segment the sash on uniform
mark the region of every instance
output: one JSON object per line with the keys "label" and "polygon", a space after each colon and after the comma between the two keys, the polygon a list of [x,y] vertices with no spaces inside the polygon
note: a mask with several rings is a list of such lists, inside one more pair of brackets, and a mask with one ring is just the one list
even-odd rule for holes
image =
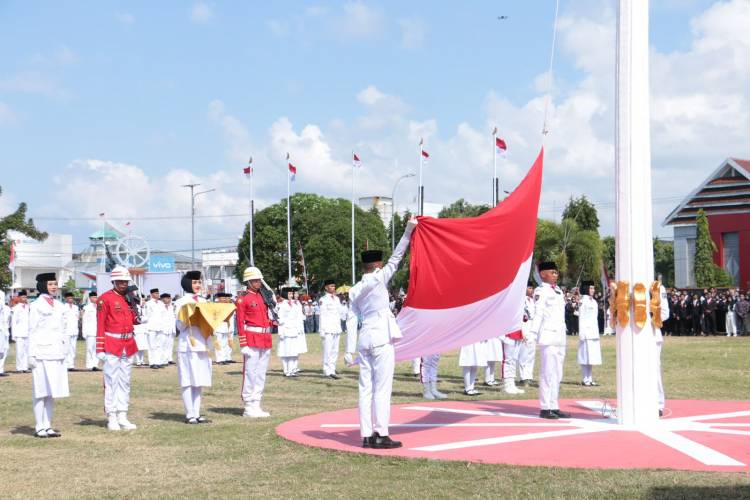
{"label": "sash on uniform", "polygon": [[198,327],[204,339],[208,339],[221,324],[228,321],[235,312],[236,308],[234,304],[230,303],[193,303],[183,304],[178,313],[178,320],[187,325]]}

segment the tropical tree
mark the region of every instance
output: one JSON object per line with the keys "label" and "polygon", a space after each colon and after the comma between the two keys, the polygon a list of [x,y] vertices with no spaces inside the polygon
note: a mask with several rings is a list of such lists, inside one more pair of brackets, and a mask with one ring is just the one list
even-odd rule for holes
{"label": "tropical tree", "polygon": [[723,269],[715,264],[713,260],[713,256],[717,249],[710,235],[709,223],[705,213],[702,209],[698,211],[696,219],[696,232],[694,270],[694,274],[696,281],[696,285],[700,288],[726,286],[730,286],[733,281],[730,275]]}
{"label": "tropical tree", "polygon": [[598,231],[599,225],[599,221],[597,211],[594,205],[589,201],[584,194],[577,198],[570,197],[569,201],[562,213],[562,220],[571,220],[577,223],[578,227],[583,230],[590,231]]}
{"label": "tropical tree", "polygon": [[[20,203],[17,209],[12,213],[0,218],[0,288],[8,288],[12,283],[12,277],[9,268],[10,252],[12,243],[8,236],[8,231],[15,231],[39,241],[44,241],[47,237],[47,233],[37,229],[32,218],[26,218],[27,208],[26,203]],[[0,187],[0,195],[3,193]]]}
{"label": "tropical tree", "polygon": [[481,215],[491,209],[487,204],[473,205],[462,198],[447,206],[442,208],[438,214],[438,218],[452,218],[473,217]]}
{"label": "tropical tree", "polygon": [[538,220],[534,256],[534,262],[551,260],[555,261],[561,274],[561,281],[568,285],[576,285],[582,280],[597,280],[600,273],[600,265],[602,257],[602,244],[597,231],[581,229],[576,222],[571,219],[564,219],[558,224],[553,221],[543,220]]}

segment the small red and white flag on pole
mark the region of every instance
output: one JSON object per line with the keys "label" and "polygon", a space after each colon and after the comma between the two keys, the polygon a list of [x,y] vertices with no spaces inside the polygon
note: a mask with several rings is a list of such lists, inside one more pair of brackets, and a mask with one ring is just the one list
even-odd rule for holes
{"label": "small red and white flag on pole", "polygon": [[498,148],[498,153],[504,154],[507,153],[507,147],[506,143],[502,138],[496,137],[495,139],[495,143],[497,150]]}
{"label": "small red and white flag on pole", "polygon": [[429,153],[426,150],[422,149],[421,153],[424,158],[426,159],[430,157]]}
{"label": "small red and white flag on pole", "polygon": [[289,153],[287,153],[287,157],[286,157],[288,164],[288,169],[291,181],[295,181],[296,173],[297,173],[297,169],[291,162]]}
{"label": "small red and white flag on pole", "polygon": [[244,174],[249,177],[252,173],[253,172],[252,163],[253,160],[251,156],[248,162],[248,165],[245,167],[243,169]]}
{"label": "small red and white flag on pole", "polygon": [[361,166],[361,161],[357,154],[353,152],[352,155],[353,166],[357,167]]}

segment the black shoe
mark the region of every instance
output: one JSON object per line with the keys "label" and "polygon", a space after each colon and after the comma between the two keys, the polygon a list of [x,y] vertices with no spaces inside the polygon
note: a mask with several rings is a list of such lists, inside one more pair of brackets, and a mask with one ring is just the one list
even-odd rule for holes
{"label": "black shoe", "polygon": [[49,428],[50,429],[46,429],[47,437],[53,438],[60,437],[61,437],[61,433],[55,429]]}
{"label": "black shoe", "polygon": [[153,369],[157,369],[160,368],[156,365],[150,365],[149,368]]}
{"label": "black shoe", "polygon": [[101,370],[97,367],[94,367],[90,369],[92,370],[90,371],[95,372],[99,371]]}
{"label": "black shoe", "polygon": [[169,365],[173,365],[176,363],[173,361],[169,361],[168,363]]}
{"label": "black shoe", "polygon": [[47,431],[45,430],[40,430],[35,433],[34,436],[38,438],[46,438],[50,437],[47,433]]}
{"label": "black shoe", "polygon": [[481,395],[481,392],[475,389],[473,389],[469,391],[464,390],[464,395],[471,396],[476,396]]}
{"label": "black shoe", "polygon": [[519,385],[523,387],[534,387],[533,380],[529,379],[525,379],[520,381]]}
{"label": "black shoe", "polygon": [[659,409],[658,412],[659,417],[663,417],[663,410],[661,409]]}
{"label": "black shoe", "polygon": [[339,380],[341,377],[338,375],[334,373],[335,374],[330,374],[328,377],[335,380]]}
{"label": "black shoe", "polygon": [[4,372],[2,373],[0,373],[0,377],[5,377],[9,376],[9,374]]}
{"label": "black shoe", "polygon": [[186,418],[185,421],[186,424],[199,424],[198,419],[194,418]]}
{"label": "black shoe", "polygon": [[539,416],[540,418],[549,419],[559,419],[560,417],[552,410],[541,410]]}
{"label": "black shoe", "polygon": [[212,422],[204,416],[200,416],[196,419],[198,424],[207,424]]}
{"label": "black shoe", "polygon": [[365,448],[371,448],[372,436],[369,437],[364,437],[363,440],[362,447]]}
{"label": "black shoe", "polygon": [[558,409],[554,409],[556,410],[549,410],[553,413],[558,416],[558,418],[568,419],[571,418],[571,414],[563,412]]}
{"label": "black shoe", "polygon": [[593,387],[597,387],[601,385],[599,384],[595,381],[591,381],[589,384],[589,386]]}
{"label": "black shoe", "polygon": [[581,384],[583,386],[588,387],[592,386],[592,383],[584,381],[582,381]]}
{"label": "black shoe", "polygon": [[380,436],[376,431],[370,439],[370,447],[374,449],[391,449],[398,448],[402,446],[402,442],[392,440],[389,436]]}

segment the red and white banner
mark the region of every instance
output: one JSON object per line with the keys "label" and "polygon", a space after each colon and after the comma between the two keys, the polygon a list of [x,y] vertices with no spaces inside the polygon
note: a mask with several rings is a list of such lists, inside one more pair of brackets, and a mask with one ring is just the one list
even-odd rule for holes
{"label": "red and white banner", "polygon": [[397,361],[443,352],[494,337],[521,330],[525,292],[532,262],[543,169],[543,148],[523,181],[501,204],[479,217],[454,219],[420,218],[411,242],[410,282],[406,301],[397,319],[404,336],[395,344]]}

